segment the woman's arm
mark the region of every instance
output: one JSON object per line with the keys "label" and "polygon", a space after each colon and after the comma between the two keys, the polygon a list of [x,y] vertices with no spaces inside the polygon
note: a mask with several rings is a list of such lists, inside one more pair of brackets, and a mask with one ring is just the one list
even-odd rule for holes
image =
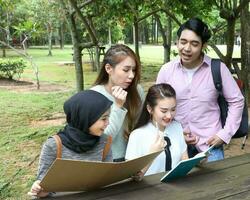
{"label": "woman's arm", "polygon": [[120,108],[116,105],[112,105],[111,112],[109,120],[109,124],[105,130],[104,131],[105,134],[107,135],[111,135],[113,140],[115,140],[115,138],[118,134],[123,126],[124,121],[127,113],[127,109],[125,108]]}
{"label": "woman's arm", "polygon": [[[147,153],[153,153],[159,151],[164,150],[165,145],[166,147],[166,142],[160,134],[157,134],[156,137],[155,142],[152,143],[149,149],[149,152]],[[149,164],[136,174],[131,178],[136,181],[141,181],[143,178],[145,174],[151,165],[153,163],[151,163]]]}
{"label": "woman's arm", "polygon": [[29,192],[28,191],[28,195],[32,196],[43,197],[47,196],[49,193],[45,191],[43,191],[43,189],[40,185],[40,183],[42,179],[45,175],[49,168],[52,164],[56,158],[56,151],[57,149],[55,141],[53,138],[49,138],[45,143],[43,146],[40,157],[39,162],[39,167],[38,172],[37,179],[33,184]]}

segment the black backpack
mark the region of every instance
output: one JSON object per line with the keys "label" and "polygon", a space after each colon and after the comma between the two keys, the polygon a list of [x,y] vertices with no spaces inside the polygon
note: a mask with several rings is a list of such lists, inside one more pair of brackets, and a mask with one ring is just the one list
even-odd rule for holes
{"label": "black backpack", "polygon": [[[218,99],[218,103],[220,108],[221,114],[221,118],[222,128],[224,125],[227,117],[228,109],[228,104],[225,99],[222,92],[222,82],[220,69],[220,65],[221,63],[219,59],[212,59],[211,65],[211,69],[214,83],[215,87],[217,90],[219,94]],[[235,134],[234,133],[233,138],[237,138],[244,137],[244,138],[241,149],[242,148],[243,149],[245,145],[245,142],[248,137],[248,113],[247,104],[245,100],[244,105],[244,107],[242,115],[241,123],[239,128]],[[240,88],[243,95],[244,95],[242,88]],[[239,79],[235,78],[236,82],[238,82],[237,80]]]}

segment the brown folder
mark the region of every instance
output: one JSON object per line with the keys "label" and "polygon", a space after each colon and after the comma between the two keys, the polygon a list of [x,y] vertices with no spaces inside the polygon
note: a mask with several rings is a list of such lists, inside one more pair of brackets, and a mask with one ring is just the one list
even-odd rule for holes
{"label": "brown folder", "polygon": [[96,189],[105,186],[112,184],[116,182],[121,181],[130,177],[135,174],[153,161],[161,152],[161,151],[153,153],[138,158],[122,162],[117,163],[111,162],[98,162],[88,161],[70,160],[56,159],[41,182],[41,185],[44,190],[48,192],[76,191],[84,191]]}

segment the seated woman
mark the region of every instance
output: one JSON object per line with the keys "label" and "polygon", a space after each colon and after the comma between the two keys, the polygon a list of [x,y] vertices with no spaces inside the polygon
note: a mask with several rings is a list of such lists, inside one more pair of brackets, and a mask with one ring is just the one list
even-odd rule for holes
{"label": "seated woman", "polygon": [[183,130],[180,123],[174,120],[176,109],[176,97],[175,90],[168,84],[157,84],[150,87],[146,96],[146,97],[141,114],[134,130],[130,135],[129,139],[125,158],[129,160],[148,154],[148,153],[160,150],[164,148],[164,151],[155,159],[151,165],[145,168],[134,177],[139,180],[145,175],[143,174],[148,175],[157,173],[167,171],[176,166],[180,160],[188,158],[187,151],[187,146],[183,134]]}
{"label": "seated woman", "polygon": [[[107,127],[109,120],[110,108],[113,103],[101,94],[92,90],[85,90],[74,95],[64,103],[64,111],[66,115],[67,125],[57,133],[61,141],[62,145],[61,158],[66,159],[84,160],[93,161],[112,161],[112,151],[107,152],[107,157],[103,158],[103,151],[107,142],[107,136],[103,135],[103,130]],[[40,185],[40,182],[53,162],[57,157],[57,145],[54,137],[50,137],[43,146],[40,157],[37,179],[33,184],[27,195],[39,197],[46,197],[49,193],[43,190]]]}

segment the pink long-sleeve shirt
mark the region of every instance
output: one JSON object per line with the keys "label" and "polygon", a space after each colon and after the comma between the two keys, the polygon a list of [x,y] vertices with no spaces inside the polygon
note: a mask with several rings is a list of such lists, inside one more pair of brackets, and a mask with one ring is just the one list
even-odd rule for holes
{"label": "pink long-sleeve shirt", "polygon": [[220,110],[217,101],[218,93],[214,85],[211,70],[211,60],[212,59],[205,55],[201,65],[193,75],[191,83],[188,82],[188,75],[181,64],[180,59],[174,60],[162,66],[158,74],[156,83],[168,83],[175,89],[177,100],[177,110],[175,118],[178,121],[182,124],[184,131],[189,131],[200,138],[196,146],[199,151],[203,151],[208,148],[207,141],[216,134],[226,143],[229,143],[231,138],[235,133],[239,127],[241,120],[244,103],[244,98],[236,82],[233,78],[230,72],[223,62],[221,65],[221,71],[223,94],[229,106],[228,115],[224,128],[222,128],[220,118]]}

